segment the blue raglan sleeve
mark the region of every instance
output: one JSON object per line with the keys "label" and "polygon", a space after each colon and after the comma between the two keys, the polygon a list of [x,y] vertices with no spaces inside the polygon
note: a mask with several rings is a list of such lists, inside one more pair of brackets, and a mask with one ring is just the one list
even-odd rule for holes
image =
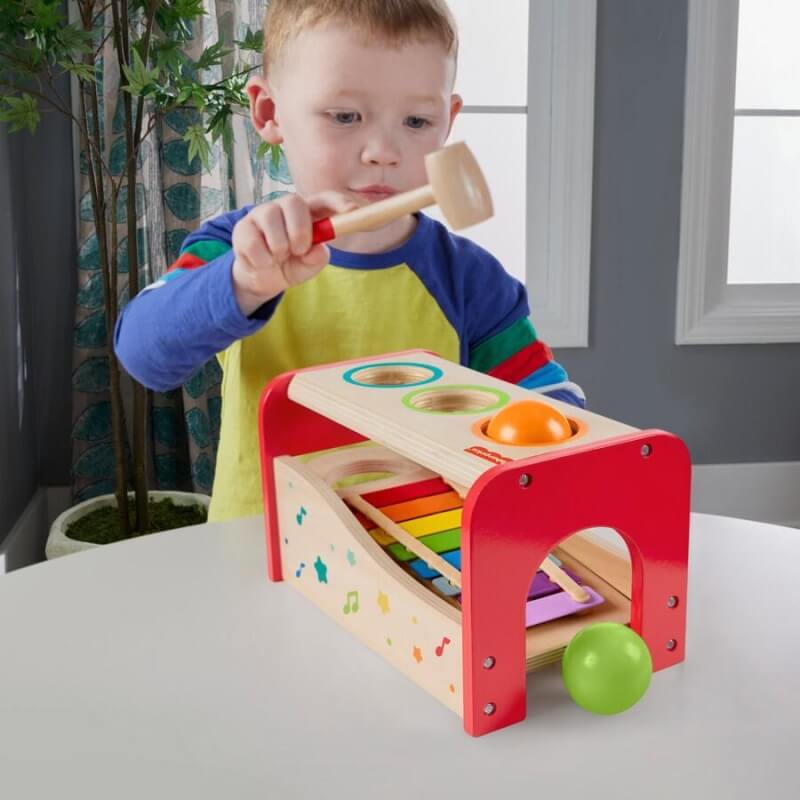
{"label": "blue raglan sleeve", "polygon": [[271,299],[248,318],[243,315],[235,298],[231,274],[234,258],[231,246],[233,226],[248,211],[247,207],[205,223],[184,241],[178,258],[161,278],[141,291],[125,308],[114,328],[114,350],[124,369],[139,382],[152,389],[162,391],[174,388],[187,381],[198,368],[238,339],[252,335],[270,318],[281,297]]}

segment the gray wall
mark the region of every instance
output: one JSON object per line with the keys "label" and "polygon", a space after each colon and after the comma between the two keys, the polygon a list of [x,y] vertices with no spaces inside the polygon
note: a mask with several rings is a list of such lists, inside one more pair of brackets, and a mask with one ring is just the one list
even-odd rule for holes
{"label": "gray wall", "polygon": [[37,456],[40,486],[70,484],[71,445],[69,434],[71,427],[72,334],[77,276],[77,260],[72,141],[70,124],[65,117],[51,112],[45,116],[35,136],[17,133],[15,145],[22,151],[17,166],[18,181],[22,186],[21,232],[24,244],[24,279],[30,302],[32,350],[31,357],[35,396],[35,415],[37,426]]}
{"label": "gray wall", "polygon": [[[24,354],[29,354],[31,347],[29,311],[17,287],[22,268],[22,261],[18,234],[20,209],[15,200],[16,189],[12,167],[15,156],[4,128],[0,125],[0,542],[12,526],[36,490],[37,480],[36,439],[32,382],[30,372],[25,378]],[[18,343],[18,332],[23,340]]]}
{"label": "gray wall", "polygon": [[593,410],[636,426],[665,428],[681,436],[690,448],[695,464],[800,460],[800,345],[675,346],[674,342],[675,308],[679,233],[687,13],[687,0],[599,0],[598,11],[591,291],[590,348],[582,350],[564,349],[556,354],[586,390]]}
{"label": "gray wall", "polygon": [[[0,541],[5,536],[33,495],[37,485],[62,485],[70,483],[70,425],[71,336],[76,282],[76,255],[71,132],[66,118],[48,112],[33,137],[26,132],[8,133],[6,126],[0,124]],[[16,384],[19,364],[16,330],[18,305],[24,356],[24,390],[20,399]],[[15,287],[19,273],[19,300]]]}

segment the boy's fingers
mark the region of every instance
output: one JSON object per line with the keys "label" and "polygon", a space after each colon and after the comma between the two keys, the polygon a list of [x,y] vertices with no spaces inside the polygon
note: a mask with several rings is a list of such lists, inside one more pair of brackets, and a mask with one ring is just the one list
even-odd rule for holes
{"label": "boy's fingers", "polygon": [[328,247],[323,244],[318,244],[313,246],[310,250],[298,259],[306,266],[313,267],[320,267],[328,264],[330,257],[330,253]]}
{"label": "boy's fingers", "polygon": [[265,208],[260,221],[262,234],[269,252],[278,262],[283,260],[290,254],[290,243],[282,210],[276,204],[271,204]]}
{"label": "boy's fingers", "polygon": [[280,199],[288,238],[290,253],[296,256],[302,256],[311,248],[312,240],[311,214],[307,203],[297,195],[289,195]]}
{"label": "boy's fingers", "polygon": [[269,254],[263,234],[259,227],[252,220],[244,219],[234,229],[232,241],[235,251],[239,257],[244,259],[246,263],[252,267],[269,259]]}

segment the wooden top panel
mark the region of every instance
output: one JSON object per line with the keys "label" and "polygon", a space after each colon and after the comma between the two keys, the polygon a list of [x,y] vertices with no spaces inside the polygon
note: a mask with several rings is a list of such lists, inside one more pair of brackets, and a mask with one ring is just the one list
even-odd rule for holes
{"label": "wooden top panel", "polygon": [[[405,353],[368,359],[357,365],[323,367],[298,374],[293,378],[288,391],[291,400],[311,409],[379,443],[456,482],[469,486],[484,472],[503,460],[516,460],[557,450],[565,450],[635,432],[635,428],[517,386],[424,352]],[[562,443],[536,446],[515,446],[500,443],[481,436],[479,425],[511,402],[533,398],[558,409],[573,423],[578,432]]]}

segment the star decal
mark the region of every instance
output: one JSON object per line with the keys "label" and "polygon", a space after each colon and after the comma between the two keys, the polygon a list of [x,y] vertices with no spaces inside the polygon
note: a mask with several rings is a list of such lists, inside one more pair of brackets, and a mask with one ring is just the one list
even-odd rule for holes
{"label": "star decal", "polygon": [[387,595],[381,591],[378,592],[377,602],[383,614],[386,614],[390,612],[389,601],[388,595]]}
{"label": "star decal", "polygon": [[347,559],[350,565],[354,566],[356,562],[355,554],[349,549],[348,548],[347,555]]}
{"label": "star decal", "polygon": [[413,656],[417,663],[420,663],[423,659],[422,653],[419,647],[415,646],[414,645],[413,652]]}
{"label": "star decal", "polygon": [[327,572],[328,568],[324,563],[318,555],[317,558],[313,565],[315,570],[317,574],[318,581],[321,583],[328,583],[327,576]]}

